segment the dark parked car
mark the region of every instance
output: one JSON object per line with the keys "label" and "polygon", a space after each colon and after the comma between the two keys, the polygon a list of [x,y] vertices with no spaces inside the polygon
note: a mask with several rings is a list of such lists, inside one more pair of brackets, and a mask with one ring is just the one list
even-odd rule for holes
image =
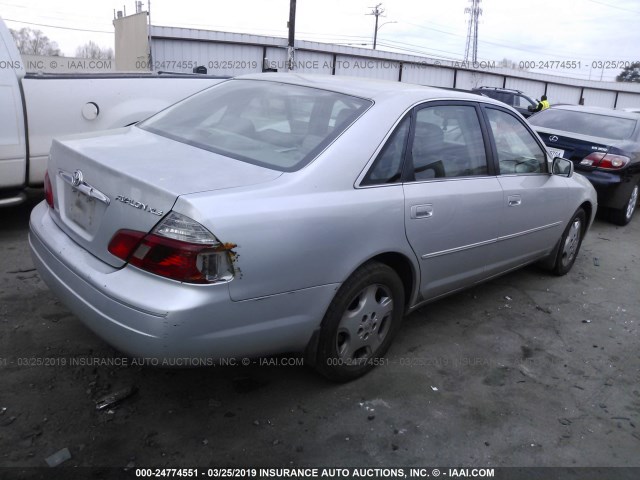
{"label": "dark parked car", "polygon": [[562,157],[570,159],[574,162],[576,170],[588,178],[597,190],[599,207],[609,208],[610,218],[615,224],[626,225],[630,221],[636,208],[640,179],[640,114],[604,108],[565,105],[553,107],[530,117],[529,122],[538,133],[551,151],[553,157]]}
{"label": "dark parked car", "polygon": [[521,91],[517,90],[493,87],[482,86],[477,88],[472,89],[472,92],[492,98],[511,106],[526,118],[532,115],[531,109],[535,108],[539,104],[537,102],[526,95]]}

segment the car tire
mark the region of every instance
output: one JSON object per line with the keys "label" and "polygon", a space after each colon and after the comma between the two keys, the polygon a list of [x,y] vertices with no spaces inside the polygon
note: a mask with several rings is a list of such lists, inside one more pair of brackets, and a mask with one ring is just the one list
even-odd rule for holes
{"label": "car tire", "polygon": [[640,184],[636,184],[633,188],[629,195],[627,202],[624,208],[612,210],[610,214],[610,220],[614,223],[618,225],[623,226],[627,225],[631,220],[635,212],[639,194]]}
{"label": "car tire", "polygon": [[315,367],[318,372],[332,381],[345,382],[360,377],[377,365],[384,363],[381,356],[385,354],[399,328],[404,312],[404,289],[402,281],[394,270],[387,265],[377,262],[371,262],[357,269],[340,288],[329,307],[322,322],[318,342]]}
{"label": "car tire", "polygon": [[584,210],[580,207],[574,214],[562,235],[553,268],[553,273],[559,276],[564,275],[570,271],[575,261],[579,251],[586,228],[586,215]]}

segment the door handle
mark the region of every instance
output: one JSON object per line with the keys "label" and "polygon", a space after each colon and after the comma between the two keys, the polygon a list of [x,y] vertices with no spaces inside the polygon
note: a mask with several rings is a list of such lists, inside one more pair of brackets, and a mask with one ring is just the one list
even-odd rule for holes
{"label": "door handle", "polygon": [[432,204],[427,204],[423,205],[413,205],[411,208],[411,218],[414,219],[425,218],[429,218],[433,216],[433,208]]}
{"label": "door handle", "polygon": [[508,206],[512,207],[521,205],[522,201],[520,195],[511,195],[509,196],[508,197]]}

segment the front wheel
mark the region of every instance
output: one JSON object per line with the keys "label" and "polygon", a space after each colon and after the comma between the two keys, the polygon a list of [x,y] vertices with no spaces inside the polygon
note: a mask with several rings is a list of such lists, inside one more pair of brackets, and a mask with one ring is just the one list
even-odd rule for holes
{"label": "front wheel", "polygon": [[322,322],[319,339],[315,367],[319,373],[331,380],[341,382],[352,380],[365,374],[377,364],[381,363],[381,357],[387,350],[398,328],[404,313],[404,290],[402,282],[394,270],[385,264],[373,262],[361,267],[342,285],[332,302]]}
{"label": "front wheel", "polygon": [[611,217],[612,222],[618,225],[624,226],[628,224],[631,220],[635,211],[638,199],[639,187],[638,183],[633,188],[630,194],[626,205],[621,209],[616,209],[611,212]]}
{"label": "front wheel", "polygon": [[586,227],[586,215],[584,210],[580,207],[576,212],[564,232],[561,238],[560,245],[553,268],[553,272],[559,276],[564,275],[570,271],[574,263],[580,248]]}

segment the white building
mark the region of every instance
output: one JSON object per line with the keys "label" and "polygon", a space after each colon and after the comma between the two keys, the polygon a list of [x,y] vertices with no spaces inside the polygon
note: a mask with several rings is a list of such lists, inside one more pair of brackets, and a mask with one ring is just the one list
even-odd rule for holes
{"label": "white building", "polygon": [[[619,108],[640,106],[640,84],[584,80],[511,69],[501,68],[497,63],[483,62],[473,65],[418,56],[346,46],[296,40],[293,72],[333,75],[344,75],[373,78],[452,88],[469,89],[480,86],[490,86],[521,90],[532,97],[538,98],[545,93],[552,104],[561,103],[577,104],[583,97],[585,105]],[[114,20],[116,35],[115,63],[118,70],[148,70],[192,73],[196,67],[204,67],[210,75],[231,76],[273,70],[288,70],[286,38],[203,30],[148,25],[146,12]]]}

